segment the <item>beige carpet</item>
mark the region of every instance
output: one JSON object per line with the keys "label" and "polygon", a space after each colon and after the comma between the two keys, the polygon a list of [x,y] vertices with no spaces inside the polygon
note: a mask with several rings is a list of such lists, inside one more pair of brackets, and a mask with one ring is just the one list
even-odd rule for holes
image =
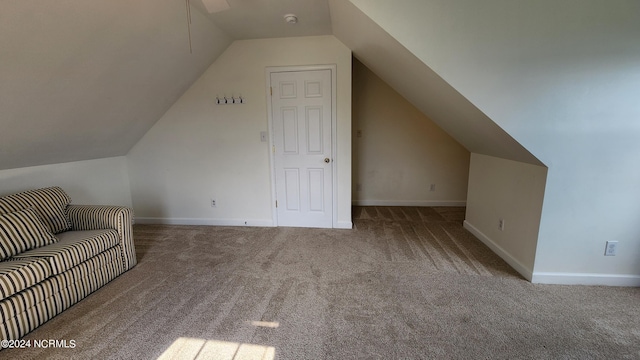
{"label": "beige carpet", "polygon": [[75,348],[13,349],[0,351],[0,358],[117,359],[196,358],[263,359],[640,359],[640,288],[533,285],[524,280],[462,227],[464,208],[394,208],[368,207],[354,209],[354,230],[135,225],[135,235],[139,265],[25,337],[29,340],[75,340]]}

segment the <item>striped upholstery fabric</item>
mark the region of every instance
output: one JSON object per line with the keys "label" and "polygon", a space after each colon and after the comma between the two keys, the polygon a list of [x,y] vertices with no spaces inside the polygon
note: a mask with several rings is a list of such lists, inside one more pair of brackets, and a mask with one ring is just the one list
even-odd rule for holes
{"label": "striped upholstery fabric", "polygon": [[119,240],[118,233],[114,230],[106,230],[74,231],[66,232],[58,235],[59,242],[45,247],[30,250],[14,256],[15,259],[28,258],[39,258],[46,259],[51,268],[52,275],[59,274],[74,267],[114,246],[118,245]]}
{"label": "striped upholstery fabric", "polygon": [[14,255],[21,253],[27,250],[55,243],[57,240],[39,218],[34,209],[29,208],[18,211],[4,214],[0,214],[0,260],[3,260]]}
{"label": "striped upholstery fabric", "polygon": [[44,280],[52,275],[50,266],[46,259],[39,259],[35,258],[27,259],[17,259],[11,258],[7,260],[0,262],[0,295],[2,300],[12,295],[30,287]]}
{"label": "striped upholstery fabric", "polygon": [[121,250],[116,247],[110,249],[62,274],[57,275],[10,297],[0,302],[0,339],[18,339],[112,280],[123,272],[122,263],[119,259]]}
{"label": "striped upholstery fabric", "polygon": [[111,206],[75,205],[71,205],[67,208],[67,212],[72,225],[73,230],[116,229],[120,238],[120,246],[122,250],[122,258],[125,271],[136,265],[137,263],[133,238],[133,210],[127,207]]}
{"label": "striped upholstery fabric", "polygon": [[70,229],[71,225],[66,214],[66,209],[71,200],[67,194],[59,187],[50,187],[41,189],[27,191],[3,197],[0,197],[0,213],[8,213],[17,211],[32,207],[34,208],[36,212],[53,233],[56,234]]}
{"label": "striped upholstery fabric", "polygon": [[[12,213],[30,208],[31,214],[41,222],[44,229],[50,227],[49,235],[59,242],[18,253],[0,263],[0,295],[4,296],[0,303],[0,339],[18,339],[132,267],[137,264],[133,239],[133,211],[127,207],[69,205],[71,199],[59,188],[47,188],[20,193],[0,198],[0,214]],[[56,239],[50,232],[58,234]]]}

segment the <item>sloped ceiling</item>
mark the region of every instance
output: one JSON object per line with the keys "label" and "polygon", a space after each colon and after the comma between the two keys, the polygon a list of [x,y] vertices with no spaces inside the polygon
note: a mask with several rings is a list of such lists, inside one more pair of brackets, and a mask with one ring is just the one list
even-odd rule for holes
{"label": "sloped ceiling", "polygon": [[[7,0],[0,3],[0,170],[23,167],[125,155],[131,148],[225,49],[233,39],[333,34],[349,47],[360,60],[470,151],[540,165],[536,158],[432,70],[350,2],[345,0],[228,0],[232,9],[208,15],[200,0],[190,0],[193,6],[191,30],[192,50],[190,54],[185,0],[100,1],[64,0]],[[295,25],[285,23],[282,14],[295,12],[300,21]]]}
{"label": "sloped ceiling", "polygon": [[99,1],[67,0],[8,0],[0,2],[0,169],[5,169],[124,155],[204,71],[231,42],[231,38],[198,11],[192,11],[191,33],[193,53],[189,51],[188,32],[185,2],[173,0]]}
{"label": "sloped ceiling", "polygon": [[539,165],[543,164],[526,149],[424,63],[349,1],[337,0],[329,0],[334,35],[349,47],[358,59],[471,152]]}

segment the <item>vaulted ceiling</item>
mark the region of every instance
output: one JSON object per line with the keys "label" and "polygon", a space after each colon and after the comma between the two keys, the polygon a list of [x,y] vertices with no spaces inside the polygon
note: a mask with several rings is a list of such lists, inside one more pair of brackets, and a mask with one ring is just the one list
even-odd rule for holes
{"label": "vaulted ceiling", "polygon": [[[148,130],[233,41],[240,39],[333,34],[351,48],[358,58],[471,151],[521,161],[539,164],[538,160],[419,59],[347,0],[227,0],[231,9],[209,14],[201,0],[191,0],[191,25],[187,24],[187,0],[155,0],[90,2],[79,0],[56,1],[44,0],[0,1],[0,169],[6,169],[125,155]],[[283,14],[295,13],[300,21],[294,25],[284,22]]]}

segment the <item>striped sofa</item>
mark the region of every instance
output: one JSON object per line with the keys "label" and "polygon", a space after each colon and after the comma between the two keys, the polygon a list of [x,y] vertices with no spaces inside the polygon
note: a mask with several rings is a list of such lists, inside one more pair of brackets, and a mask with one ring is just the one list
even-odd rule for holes
{"label": "striped sofa", "polygon": [[124,272],[136,265],[136,259],[132,231],[133,212],[128,207],[72,205],[69,197],[59,186],[22,192],[0,198],[0,339],[18,339],[96,290]]}

